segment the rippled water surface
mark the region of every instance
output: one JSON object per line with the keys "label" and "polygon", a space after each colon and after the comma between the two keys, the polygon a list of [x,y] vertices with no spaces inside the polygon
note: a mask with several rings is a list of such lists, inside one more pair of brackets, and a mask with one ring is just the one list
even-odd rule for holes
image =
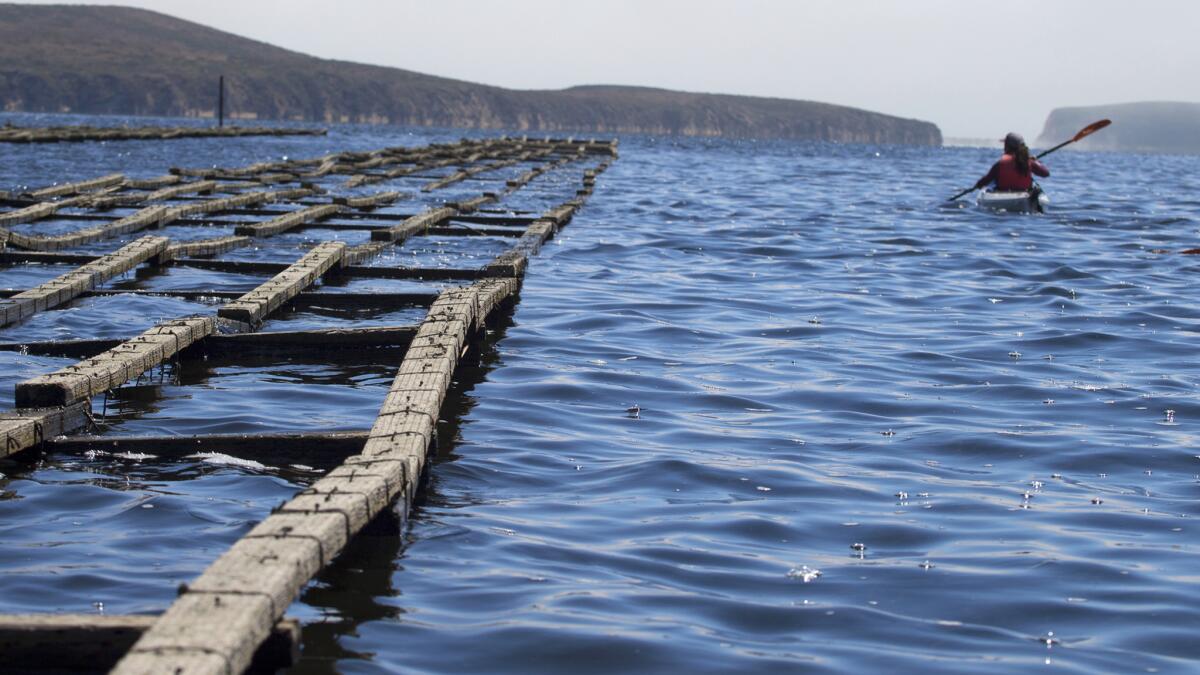
{"label": "rippled water surface", "polygon": [[[458,375],[423,499],[406,526],[384,516],[313,583],[289,612],[306,621],[303,672],[946,672],[1190,672],[1200,667],[1197,530],[1200,478],[1197,258],[1178,253],[1199,243],[1200,163],[1194,158],[1060,152],[1049,158],[1051,211],[1043,216],[990,214],[940,201],[987,170],[993,151],[630,138],[584,209],[532,264],[515,313]],[[198,456],[53,455],[0,465],[0,612],[160,612],[175,591],[274,506],[313,478],[312,460],[239,463]],[[111,404],[110,433],[193,433],[366,428],[382,400],[397,354],[328,363],[220,362],[173,374],[173,382],[124,389]],[[0,147],[0,189],[119,171],[148,177],[170,166],[223,165],[456,138],[457,133],[342,126],[324,138],[278,138]],[[158,318],[197,311],[194,301],[117,296],[87,300],[0,333],[0,341],[120,336]],[[473,267],[503,248],[474,238],[415,242],[384,264]],[[246,289],[258,280],[193,269],[116,281],[113,287]],[[280,316],[277,329],[411,323],[412,313],[384,317],[316,309]],[[576,168],[511,197],[505,208],[537,211],[558,203],[577,181]],[[71,361],[0,351],[4,386]],[[24,288],[60,272],[49,267],[0,269],[0,287]],[[416,283],[360,278],[326,291],[414,290]],[[240,259],[285,260],[306,244],[295,234],[289,254],[243,249]],[[476,194],[484,182],[437,198]]]}

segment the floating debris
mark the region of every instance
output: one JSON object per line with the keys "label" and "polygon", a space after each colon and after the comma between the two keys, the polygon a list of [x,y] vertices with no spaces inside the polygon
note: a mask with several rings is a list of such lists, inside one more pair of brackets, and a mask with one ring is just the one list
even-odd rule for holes
{"label": "floating debris", "polygon": [[793,568],[787,572],[787,577],[792,578],[799,579],[804,583],[809,583],[820,577],[822,573],[819,569],[811,568],[806,565],[797,568]]}

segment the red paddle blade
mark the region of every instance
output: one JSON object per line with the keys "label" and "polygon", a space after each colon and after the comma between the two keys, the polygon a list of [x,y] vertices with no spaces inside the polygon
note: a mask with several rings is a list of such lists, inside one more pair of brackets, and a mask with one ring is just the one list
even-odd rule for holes
{"label": "red paddle blade", "polygon": [[1103,119],[1089,125],[1081,130],[1073,137],[1072,142],[1078,141],[1087,136],[1112,124],[1112,121],[1108,119]]}

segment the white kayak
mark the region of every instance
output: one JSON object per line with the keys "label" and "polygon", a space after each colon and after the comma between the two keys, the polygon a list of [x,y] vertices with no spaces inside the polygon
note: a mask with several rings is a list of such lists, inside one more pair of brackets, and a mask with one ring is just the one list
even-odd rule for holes
{"label": "white kayak", "polygon": [[1046,194],[1039,189],[1028,191],[998,191],[984,190],[978,194],[976,202],[979,207],[991,210],[1024,213],[1039,213],[1044,212],[1049,200]]}

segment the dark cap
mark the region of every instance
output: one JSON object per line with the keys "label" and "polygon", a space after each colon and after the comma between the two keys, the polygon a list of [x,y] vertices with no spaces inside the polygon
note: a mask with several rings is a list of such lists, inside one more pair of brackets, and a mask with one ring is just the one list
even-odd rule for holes
{"label": "dark cap", "polygon": [[1025,143],[1023,136],[1014,132],[1009,132],[1004,139],[1004,147],[1005,151],[1014,151]]}

